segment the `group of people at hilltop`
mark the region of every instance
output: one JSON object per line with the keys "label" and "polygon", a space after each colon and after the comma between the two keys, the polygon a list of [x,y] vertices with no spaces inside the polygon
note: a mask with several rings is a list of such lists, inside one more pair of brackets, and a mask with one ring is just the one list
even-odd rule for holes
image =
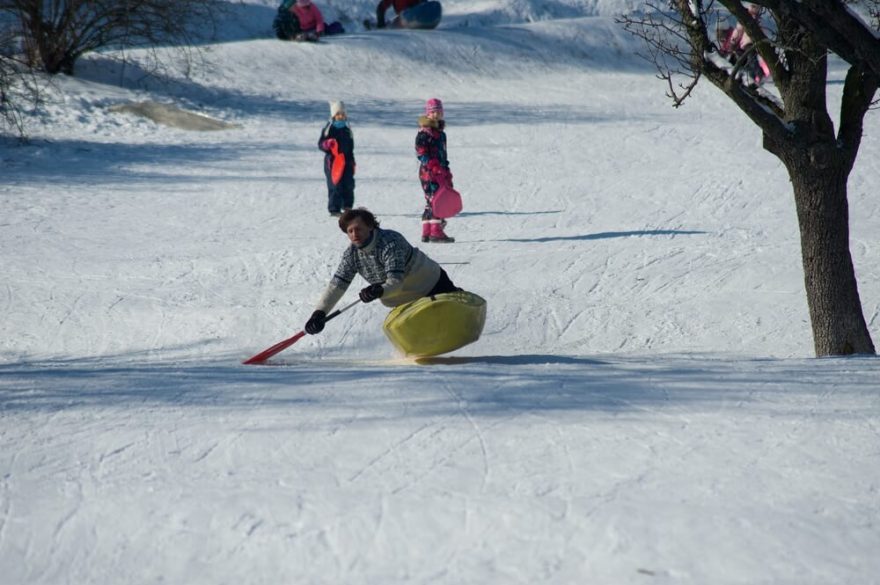
{"label": "group of people at hilltop", "polygon": [[[345,32],[341,23],[337,21],[327,24],[319,7],[310,0],[284,0],[279,8],[273,25],[278,39],[302,41],[317,41],[321,36],[339,34]],[[381,29],[386,27],[386,14],[389,8],[393,8],[396,15],[425,1],[426,0],[379,0],[376,11],[376,26]]]}

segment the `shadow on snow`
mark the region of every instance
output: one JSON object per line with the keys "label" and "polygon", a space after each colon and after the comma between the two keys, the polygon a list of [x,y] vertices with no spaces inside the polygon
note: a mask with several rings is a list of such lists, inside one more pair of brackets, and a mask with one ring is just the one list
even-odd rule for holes
{"label": "shadow on snow", "polygon": [[563,241],[584,241],[633,237],[658,236],[697,235],[709,233],[704,231],[682,230],[639,230],[635,231],[605,232],[591,234],[571,236],[556,236],[532,238],[516,238],[500,240],[490,240],[495,241],[525,243],[541,243]]}
{"label": "shadow on snow", "polygon": [[689,356],[645,359],[627,356],[594,357],[541,354],[518,355],[454,356],[432,358],[422,365],[411,362],[369,362],[329,360],[289,361],[270,367],[242,366],[233,355],[225,362],[195,363],[125,364],[103,358],[0,365],[0,413],[9,416],[17,413],[150,407],[273,410],[276,416],[298,417],[304,408],[314,409],[309,418],[333,423],[340,410],[358,412],[357,423],[408,416],[435,416],[460,414],[463,403],[470,414],[489,417],[531,412],[563,411],[629,413],[700,404],[707,409],[736,408],[759,397],[772,406],[788,394],[801,393],[824,399],[838,377],[847,376],[849,387],[871,392],[880,369],[880,360],[860,360],[855,377],[852,359],[804,360],[762,360]]}

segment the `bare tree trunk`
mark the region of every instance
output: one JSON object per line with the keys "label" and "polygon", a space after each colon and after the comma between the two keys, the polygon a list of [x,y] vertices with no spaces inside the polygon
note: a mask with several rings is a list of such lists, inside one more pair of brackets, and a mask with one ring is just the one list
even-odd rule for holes
{"label": "bare tree trunk", "polygon": [[223,0],[0,0],[0,15],[19,20],[33,57],[38,56],[42,69],[51,74],[61,73],[72,75],[76,61],[84,54],[102,48],[173,46],[185,51],[192,47],[193,40],[202,35],[205,28],[211,26],[216,15],[228,2]]}
{"label": "bare tree trunk", "polygon": [[814,161],[799,156],[800,160],[788,160],[788,168],[793,187],[799,224],[806,293],[814,340],[816,356],[860,354],[874,354],[875,350],[863,314],[849,246],[847,183],[849,164],[845,161],[816,165]]}
{"label": "bare tree trunk", "polygon": [[782,144],[765,139],[765,148],[778,156],[787,168],[793,188],[799,225],[806,294],[816,356],[860,354],[875,354],[875,349],[863,315],[849,244],[848,190],[847,184],[861,137],[861,121],[869,100],[861,107],[843,111],[841,117],[845,122],[854,116],[858,119],[859,130],[847,139],[837,137],[826,105],[827,61],[826,51],[809,36],[800,36],[798,40],[800,50],[790,56],[792,70],[781,92],[786,104],[787,123],[794,129]]}
{"label": "bare tree trunk", "polygon": [[28,22],[28,41],[34,45],[41,62],[43,70],[50,74],[62,73],[68,75],[73,75],[75,62],[79,55],[71,53],[67,39],[68,31],[58,30],[51,23],[42,20],[42,13],[34,12]]}
{"label": "bare tree trunk", "polygon": [[[688,97],[703,76],[727,95],[763,132],[764,148],[781,160],[786,167],[793,186],[801,240],[805,285],[816,356],[876,353],[862,311],[849,244],[847,184],[863,136],[863,120],[880,85],[880,41],[875,30],[880,24],[880,0],[866,0],[868,13],[874,18],[871,28],[841,0],[765,0],[752,5],[767,8],[776,27],[767,33],[756,15],[739,0],[718,0],[725,14],[732,14],[754,42],[753,48],[770,70],[778,97],[771,92],[748,87],[740,81],[740,61],[730,68],[709,36],[709,23],[719,14],[711,2],[676,0],[670,3],[647,3],[652,10],[645,16],[625,16],[622,21],[629,31],[645,40],[649,49],[648,58],[653,62],[668,85],[668,93],[677,107]],[[844,84],[838,134],[829,113],[826,98],[828,54],[836,54],[850,65]],[[664,12],[663,5],[674,9],[673,13]],[[683,77],[687,82],[683,84],[672,81]]]}

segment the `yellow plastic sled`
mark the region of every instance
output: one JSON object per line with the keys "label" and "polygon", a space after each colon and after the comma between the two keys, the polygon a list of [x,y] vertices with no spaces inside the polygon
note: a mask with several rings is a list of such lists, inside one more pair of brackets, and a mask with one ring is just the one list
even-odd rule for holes
{"label": "yellow plastic sled", "polygon": [[385,319],[383,329],[387,337],[398,350],[407,356],[422,357],[436,356],[462,347],[479,339],[485,323],[486,313],[486,301],[478,295],[463,291],[421,298],[393,309]]}

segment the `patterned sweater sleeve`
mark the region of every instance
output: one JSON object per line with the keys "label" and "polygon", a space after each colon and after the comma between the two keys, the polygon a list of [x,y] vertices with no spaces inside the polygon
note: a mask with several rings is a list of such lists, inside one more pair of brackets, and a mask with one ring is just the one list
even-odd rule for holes
{"label": "patterned sweater sleeve", "polygon": [[316,310],[321,310],[328,314],[342,297],[349,287],[358,271],[353,247],[348,247],[344,253],[339,265],[330,282],[322,294],[316,307]]}

